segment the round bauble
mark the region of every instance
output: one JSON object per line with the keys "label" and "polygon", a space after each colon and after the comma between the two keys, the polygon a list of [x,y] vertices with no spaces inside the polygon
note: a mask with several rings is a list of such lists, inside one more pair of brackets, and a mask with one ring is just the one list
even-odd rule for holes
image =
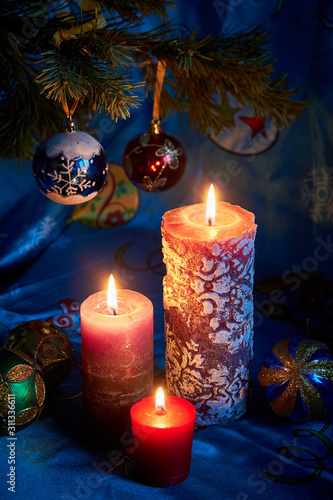
{"label": "round bauble", "polygon": [[174,186],[181,178],[184,172],[186,164],[186,156],[183,148],[180,142],[176,138],[169,134],[163,132],[159,121],[154,121],[150,123],[149,132],[138,135],[129,142],[125,149],[123,159],[125,171],[128,177],[138,188],[146,191],[155,193],[167,190]]}
{"label": "round bauble", "polygon": [[63,132],[54,134],[42,141],[36,150],[33,160],[33,166],[34,176],[42,193],[52,200],[61,204],[72,205],[88,201],[97,195],[103,186],[107,175],[107,161],[103,148],[93,137],[86,133],[77,130],[76,120],[64,120],[63,125]]}
{"label": "round bauble", "polygon": [[258,376],[260,384],[263,388],[265,397],[275,413],[280,416],[287,417],[300,422],[318,418],[333,405],[333,357],[326,345],[318,341],[295,337],[278,342],[270,353],[265,356],[263,364]]}
{"label": "round bauble", "polygon": [[43,375],[48,392],[52,390],[63,382],[70,372],[74,363],[74,351],[71,342],[63,330],[51,323],[39,320],[33,320],[21,324],[11,331],[5,341],[4,347],[22,351],[32,358],[35,364],[39,366]]}
{"label": "round bauble", "polygon": [[104,186],[101,192],[92,200],[84,204],[77,206],[71,214],[70,221],[78,221],[90,226],[101,228],[113,227],[127,223],[134,218],[138,211],[140,201],[139,190],[127,177],[122,166],[114,163],[108,163],[108,175]]}
{"label": "round bauble", "polygon": [[46,392],[42,374],[31,358],[26,354],[19,351],[5,348],[0,350],[0,434],[4,435],[8,434],[12,436],[17,432],[25,428],[38,418],[41,413],[44,406]]}

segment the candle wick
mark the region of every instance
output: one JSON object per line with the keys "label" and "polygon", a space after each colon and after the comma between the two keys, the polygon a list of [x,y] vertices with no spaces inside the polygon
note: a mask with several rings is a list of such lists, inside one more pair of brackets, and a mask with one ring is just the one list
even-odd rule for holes
{"label": "candle wick", "polygon": [[111,310],[114,316],[117,316],[117,313],[115,308],[111,308]]}
{"label": "candle wick", "polygon": [[212,226],[212,219],[210,216],[208,219],[208,225],[211,226]]}

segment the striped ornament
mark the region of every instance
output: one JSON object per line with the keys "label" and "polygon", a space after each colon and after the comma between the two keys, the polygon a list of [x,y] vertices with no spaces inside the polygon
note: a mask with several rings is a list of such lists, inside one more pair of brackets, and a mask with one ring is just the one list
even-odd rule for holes
{"label": "striped ornament", "polygon": [[322,342],[295,337],[278,342],[270,353],[265,356],[263,364],[258,376],[259,382],[263,388],[264,394],[275,414],[285,417],[289,417],[295,421],[302,422],[320,417],[326,410],[333,406],[333,358],[327,346]]}

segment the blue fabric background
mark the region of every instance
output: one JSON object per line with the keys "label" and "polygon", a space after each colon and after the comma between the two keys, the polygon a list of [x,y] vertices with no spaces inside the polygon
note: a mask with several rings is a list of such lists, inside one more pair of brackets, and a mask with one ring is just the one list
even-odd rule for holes
{"label": "blue fabric background", "polygon": [[[188,127],[187,115],[170,116],[163,129],[178,138],[186,149],[188,164],[184,177],[172,191],[156,194],[140,192],[141,204],[138,215],[127,225],[101,231],[76,223],[64,225],[72,209],[49,201],[39,191],[32,175],[31,163],[3,160],[0,167],[1,211],[0,240],[0,342],[12,328],[29,319],[44,319],[64,315],[73,323],[64,325],[76,351],[76,366],[68,379],[48,402],[39,420],[17,435],[17,498],[38,499],[134,498],[177,498],[239,500],[283,498],[293,500],[300,498],[332,499],[333,435],[332,425],[316,436],[304,430],[321,431],[323,419],[298,425],[274,416],[264,400],[256,378],[264,356],[280,339],[306,334],[308,322],[311,331],[329,343],[332,338],[332,291],[322,300],[317,298],[319,284],[331,290],[333,249],[328,245],[332,236],[333,202],[332,149],[333,70],[331,65],[333,45],[333,4],[328,1],[215,0],[210,2],[181,0],[178,11],[172,15],[177,23],[193,28],[201,24],[200,36],[219,33],[226,28],[236,31],[261,24],[270,32],[269,46],[273,54],[277,74],[288,73],[289,86],[302,88],[296,98],[309,101],[302,119],[289,129],[279,132],[276,142],[262,154],[241,156],[225,151],[204,135],[198,135]],[[81,302],[89,295],[104,288],[111,271],[122,288],[130,288],[145,294],[153,301],[155,313],[155,360],[157,377],[165,369],[162,294],[163,263],[157,250],[161,248],[160,224],[163,213],[171,208],[203,201],[210,181],[215,183],[220,198],[255,212],[258,227],[255,270],[256,274],[255,355],[252,365],[253,387],[252,405],[244,418],[229,427],[215,426],[195,432],[191,473],[185,483],[169,489],[153,489],[126,477],[121,465],[110,475],[101,474],[106,467],[106,452],[88,448],[81,440],[82,412],[80,397],[65,399],[81,390],[79,315],[65,313],[59,304],[65,297]],[[151,116],[151,102],[146,102],[131,114],[131,118],[114,124],[102,114],[95,117],[93,127],[110,161],[121,164],[123,151],[131,138],[146,130]],[[8,472],[6,438],[0,438],[0,497],[6,500],[14,496],[7,490],[6,476]],[[302,449],[295,460],[284,459],[275,450],[282,446],[298,446]],[[323,467],[316,480],[293,485],[295,478],[306,478],[320,466],[317,457],[323,457]],[[273,304],[269,294],[274,289],[281,290],[286,300],[283,304]],[[279,280],[278,276],[287,275],[302,267],[308,272],[291,280]],[[304,298],[309,292],[318,303],[316,308],[310,308]],[[231,176],[226,167],[235,160],[239,173]],[[264,317],[259,309],[266,300],[271,315]],[[127,245],[122,267],[117,258],[123,245]],[[264,478],[259,468],[276,475],[275,481]],[[323,249],[321,259],[316,258],[318,245]],[[301,428],[306,438],[292,433]],[[293,479],[285,483],[279,481],[285,476]]]}

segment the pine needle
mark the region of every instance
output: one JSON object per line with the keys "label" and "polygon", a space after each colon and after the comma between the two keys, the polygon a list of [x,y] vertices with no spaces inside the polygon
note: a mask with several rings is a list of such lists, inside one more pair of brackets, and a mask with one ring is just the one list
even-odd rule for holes
{"label": "pine needle", "polygon": [[[225,106],[227,93],[234,97],[240,106],[247,106],[260,116],[271,117],[278,127],[287,127],[301,116],[305,103],[294,100],[297,89],[288,89],[285,76],[274,77],[273,61],[266,46],[268,35],[260,26],[235,34],[226,32],[221,35],[200,38],[198,28],[192,32],[166,22],[149,31],[142,32],[142,18],[151,13],[167,19],[167,9],[175,7],[173,0],[114,0],[94,2],[85,0],[82,4],[83,11],[75,13],[76,2],[70,0],[65,3],[59,2],[56,9],[54,2],[32,3],[25,0],[17,3],[8,0],[0,1],[0,41],[2,49],[0,56],[0,139],[2,146],[1,156],[26,158],[32,156],[34,148],[40,136],[57,130],[63,115],[61,102],[80,101],[76,115],[105,110],[114,120],[129,118],[131,109],[140,106],[139,90],[142,86],[148,98],[155,89],[157,60],[165,60],[166,73],[160,101],[160,118],[165,119],[169,114],[188,111],[190,123],[199,132],[218,131],[233,125],[232,117]],[[141,81],[137,81],[138,69],[141,73]],[[66,5],[66,10],[61,11],[61,5]]]}

